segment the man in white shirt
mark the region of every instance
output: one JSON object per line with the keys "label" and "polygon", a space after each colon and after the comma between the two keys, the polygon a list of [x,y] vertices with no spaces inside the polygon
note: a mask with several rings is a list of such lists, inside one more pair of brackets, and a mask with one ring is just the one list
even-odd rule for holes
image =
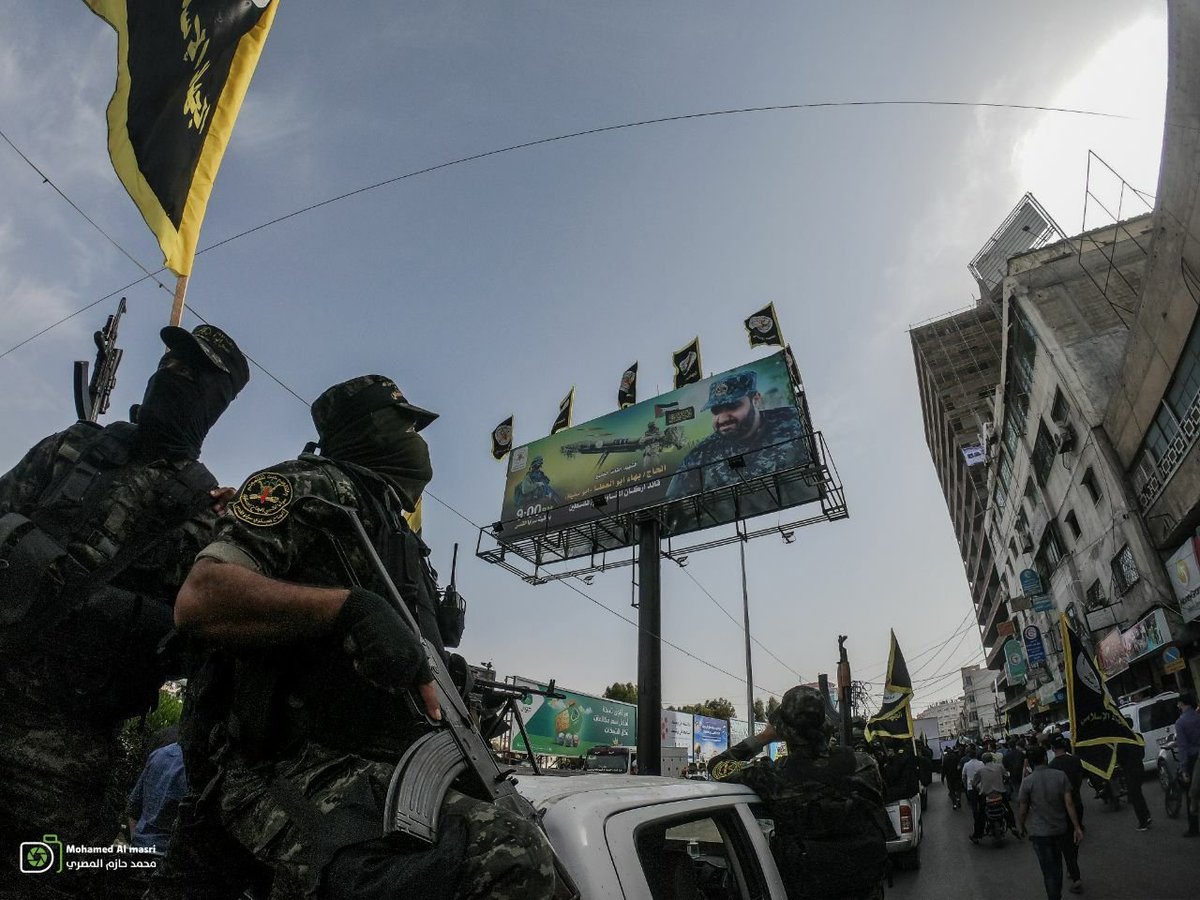
{"label": "man in white shirt", "polygon": [[973,814],[973,829],[969,839],[977,844],[982,834],[984,824],[983,819],[984,808],[978,791],[975,785],[975,775],[984,767],[977,750],[972,749],[962,768],[962,777],[969,806]]}

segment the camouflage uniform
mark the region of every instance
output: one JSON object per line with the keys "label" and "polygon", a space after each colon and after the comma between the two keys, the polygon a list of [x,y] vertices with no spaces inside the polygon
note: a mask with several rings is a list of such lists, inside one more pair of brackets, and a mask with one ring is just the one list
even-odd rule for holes
{"label": "camouflage uniform", "polygon": [[[876,762],[867,754],[836,747],[831,751],[823,736],[824,702],[817,690],[801,686],[788,690],[770,722],[787,742],[788,756],[778,764],[764,758],[725,774],[720,780],[746,784],[758,794],[776,824],[772,849],[789,898],[877,900],[883,896],[881,881],[854,889],[842,888],[849,875],[877,866],[881,878],[886,861],[887,818],[881,799],[882,783]],[[828,780],[842,786],[836,796],[813,790],[814,779]],[[850,805],[840,792],[845,790],[855,797],[856,818],[847,817]],[[744,758],[747,754],[736,747],[729,752],[732,759]]]}
{"label": "camouflage uniform", "polygon": [[[349,897],[539,898],[551,894],[554,878],[552,857],[541,831],[518,816],[451,790],[445,799],[437,844],[430,848],[397,833],[383,835],[384,798],[397,761],[422,729],[401,700],[359,677],[340,637],[330,635],[258,651],[218,651],[211,656],[186,710],[185,747],[194,794],[181,810],[181,828],[171,845],[167,863],[152,887],[150,897],[229,897],[257,871],[270,877],[272,898]],[[385,543],[379,554],[386,560],[403,559],[404,573],[390,562],[391,574],[430,644],[443,653],[436,614],[436,587],[424,559],[429,551],[385,498],[391,496],[381,480],[364,468],[307,454],[251,475],[230,507],[233,517],[200,556],[251,569],[274,579],[318,587],[377,587],[377,576],[345,516],[317,499],[356,508],[369,535],[402,534],[404,553]],[[268,673],[270,697],[259,698],[257,711],[229,703],[229,674],[235,665]],[[243,870],[231,875],[230,852]]]}
{"label": "camouflage uniform", "polygon": [[[677,468],[667,489],[666,498],[670,502],[725,487],[733,486],[805,465],[811,460],[810,438],[797,409],[790,407],[757,410],[758,426],[748,436],[724,435],[715,431],[691,449]],[[806,484],[789,482],[785,485],[775,485],[770,489],[744,493],[738,498],[738,511],[743,518],[817,498],[817,489]],[[706,410],[758,396],[756,372],[738,373],[712,383]],[[670,531],[684,531],[711,525],[711,521],[690,521],[695,516],[679,510],[668,527]],[[732,500],[722,499],[715,501],[729,508],[714,513],[718,520],[734,518]],[[745,465],[734,469],[727,461],[733,457],[741,457]],[[778,497],[781,490],[786,491],[787,497]]]}
{"label": "camouflage uniform", "polygon": [[[118,735],[122,719],[138,712],[108,699],[113,690],[150,693],[142,709],[148,709],[165,674],[154,671],[157,642],[172,628],[169,603],[182,583],[195,553],[212,538],[217,517],[206,511],[175,528],[88,600],[52,627],[4,651],[0,668],[0,846],[8,848],[53,831],[64,840],[91,845],[110,843],[120,827],[120,808],[108,797],[111,775],[119,752]],[[0,514],[32,515],[45,491],[71,469],[73,449],[96,438],[99,428],[81,424],[40,441],[12,470],[0,478]],[[102,512],[113,523],[113,514],[136,510],[179,470],[199,463],[136,460],[116,471],[107,487],[110,501]],[[106,535],[118,545],[130,541],[138,529],[127,517],[119,516]],[[86,561],[93,548],[68,542],[72,556]],[[6,848],[0,868],[0,883],[12,861]],[[25,890],[32,890],[29,876],[18,876]],[[0,604],[18,602],[23,598],[0,597]],[[160,518],[154,527],[170,526]],[[126,423],[108,429],[132,428]]]}

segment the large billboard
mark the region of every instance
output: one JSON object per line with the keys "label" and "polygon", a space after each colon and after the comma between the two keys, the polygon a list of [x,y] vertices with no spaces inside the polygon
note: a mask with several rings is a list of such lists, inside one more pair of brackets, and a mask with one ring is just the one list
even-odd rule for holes
{"label": "large billboard", "polygon": [[685,748],[690,759],[692,748],[692,714],[663,709],[661,713],[661,744],[665,747]]}
{"label": "large billboard", "polygon": [[[811,429],[803,396],[791,374],[786,350],[513,449],[510,458],[498,538],[502,543],[652,506],[668,505],[664,533],[680,534],[817,500],[820,496]],[[583,555],[588,549],[571,546],[563,556]]]}
{"label": "large billboard", "polygon": [[[564,690],[556,687],[556,692],[564,695],[563,699],[549,698],[533,693],[525,694],[518,703],[535,754],[579,757],[585,755],[590,748],[600,746],[636,746],[637,706],[630,704]],[[547,685],[517,677],[513,682],[519,687],[533,687],[545,691]],[[525,752],[525,743],[515,728],[511,746],[514,751]]]}

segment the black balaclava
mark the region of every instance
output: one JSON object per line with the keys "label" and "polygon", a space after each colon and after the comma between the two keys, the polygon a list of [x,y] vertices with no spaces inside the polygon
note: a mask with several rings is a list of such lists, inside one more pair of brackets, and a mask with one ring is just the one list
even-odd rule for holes
{"label": "black balaclava", "polygon": [[159,369],[149,379],[144,397],[137,414],[140,447],[147,453],[173,460],[198,459],[205,436],[237,394],[231,376],[208,365],[194,361],[175,351],[169,351],[164,358],[178,357],[192,367],[195,381],[169,369]]}
{"label": "black balaclava", "polygon": [[428,448],[423,438],[412,429],[412,418],[397,407],[386,407],[350,422],[323,438],[320,444],[321,454],[333,460],[352,463],[371,470],[386,480],[396,491],[405,510],[412,512],[423,491],[433,475]]}

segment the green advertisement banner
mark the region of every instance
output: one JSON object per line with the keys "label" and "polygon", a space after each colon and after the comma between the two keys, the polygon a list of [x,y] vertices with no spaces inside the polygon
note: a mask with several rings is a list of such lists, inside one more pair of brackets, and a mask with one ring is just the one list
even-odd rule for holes
{"label": "green advertisement banner", "polygon": [[[548,698],[532,693],[524,695],[518,704],[535,754],[574,756],[584,756],[590,748],[600,746],[636,746],[637,709],[635,705],[568,691],[556,687],[556,692],[564,695],[564,699]],[[546,691],[547,685],[516,677],[513,682],[519,687],[532,687]],[[515,727],[511,746],[514,751],[525,752],[526,746]]]}
{"label": "green advertisement banner", "polygon": [[[665,533],[678,534],[817,500],[821,494],[814,477],[771,478],[813,466],[813,441],[803,398],[790,374],[787,351],[780,352],[514,449],[510,455],[498,540],[502,542],[645,507],[671,503]],[[689,501],[703,494],[710,495],[702,504]]]}

